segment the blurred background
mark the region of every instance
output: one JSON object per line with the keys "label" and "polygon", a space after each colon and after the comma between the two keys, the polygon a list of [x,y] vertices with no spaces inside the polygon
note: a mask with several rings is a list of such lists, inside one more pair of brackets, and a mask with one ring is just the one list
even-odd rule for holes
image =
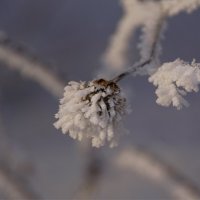
{"label": "blurred background", "polygon": [[[31,189],[42,199],[72,199],[76,197],[77,192],[84,183],[88,162],[88,153],[77,142],[53,127],[54,115],[58,109],[59,101],[37,83],[23,76],[18,72],[10,69],[0,62],[0,100],[1,142],[1,156],[5,162],[11,163],[12,172],[25,176]],[[147,77],[129,77],[122,82],[122,86],[127,94],[133,111],[126,119],[126,128],[131,132],[121,138],[119,146],[113,150],[105,147],[93,151],[99,156],[101,168],[99,178],[91,195],[93,199],[174,199],[164,184],[160,184],[147,176],[143,176],[136,171],[125,170],[117,167],[114,161],[120,155],[120,151],[127,147],[139,147],[159,157],[182,174],[198,188],[200,188],[200,161],[199,157],[200,149],[200,93],[191,94],[186,97],[191,104],[189,108],[185,108],[179,111],[173,108],[163,108],[156,104],[155,88],[148,82]],[[0,30],[15,42],[24,46],[34,55],[43,61],[48,63],[48,69],[56,74],[65,83],[71,80],[92,80],[103,67],[101,61],[102,56],[109,43],[110,38],[116,29],[117,24],[122,16],[123,12],[118,0],[43,0],[39,1],[29,0],[0,0]],[[189,15],[184,13],[169,19],[163,47],[162,61],[172,61],[179,57],[187,61],[192,61],[193,57],[200,63],[200,25],[200,9]],[[135,42],[140,34],[138,30],[133,45],[131,61],[137,61],[138,55]],[[0,187],[2,199],[6,199],[6,192]]]}

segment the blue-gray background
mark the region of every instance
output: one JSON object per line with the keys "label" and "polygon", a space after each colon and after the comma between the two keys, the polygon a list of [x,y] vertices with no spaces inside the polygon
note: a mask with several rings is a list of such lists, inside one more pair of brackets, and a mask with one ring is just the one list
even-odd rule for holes
{"label": "blue-gray background", "polygon": [[[52,63],[50,69],[59,75],[66,83],[70,80],[90,80],[101,67],[101,57],[107,46],[111,35],[115,30],[118,21],[123,14],[118,0],[42,0],[38,1],[30,0],[0,0],[0,29],[17,42],[25,44],[32,52],[43,60]],[[19,73],[11,71],[1,64],[0,73],[1,80],[0,107],[7,134],[14,145],[26,154],[27,159],[34,163],[35,171],[31,178],[31,185],[46,198],[60,199],[72,197],[83,178],[84,167],[86,160],[76,142],[67,136],[63,135],[53,127],[54,115],[58,108],[58,101],[36,83],[23,77]],[[200,93],[195,93],[186,97],[192,105],[180,111],[170,108],[162,108],[155,103],[155,88],[147,80],[146,77],[128,78],[122,82],[129,94],[133,112],[127,119],[127,127],[130,131],[129,135],[124,136],[118,149],[112,150],[105,148],[103,153],[107,162],[126,143],[130,145],[141,145],[160,156],[179,171],[184,174],[200,187],[200,162],[199,158],[200,148]],[[190,62],[193,58],[200,62],[200,11],[197,10],[190,15],[183,13],[169,20],[167,29],[163,43],[163,52],[162,61],[174,60],[178,57]],[[104,171],[96,193],[96,197],[103,198],[116,198],[123,199],[130,198],[141,199],[170,198],[164,186],[154,184],[149,180],[136,174],[131,175],[113,170],[106,161]],[[21,154],[16,151],[16,158]]]}

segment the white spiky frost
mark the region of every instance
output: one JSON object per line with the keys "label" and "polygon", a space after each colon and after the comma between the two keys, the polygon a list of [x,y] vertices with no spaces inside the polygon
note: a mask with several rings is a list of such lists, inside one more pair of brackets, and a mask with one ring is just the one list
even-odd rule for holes
{"label": "white spiky frost", "polygon": [[166,107],[171,105],[171,104],[181,110],[182,106],[187,106],[189,105],[187,101],[183,98],[188,92],[192,92],[192,91],[196,92],[199,90],[200,78],[200,64],[194,61],[190,64],[183,61],[179,59],[176,60],[172,62],[166,63],[164,63],[151,77],[150,75],[149,81],[153,83],[157,87],[156,92],[157,98],[156,102],[161,105]]}
{"label": "white spiky frost", "polygon": [[64,96],[61,100],[59,110],[55,117],[59,120],[53,125],[58,129],[60,128],[64,134],[68,133],[73,139],[77,139],[80,141],[83,139],[88,138],[91,140],[92,146],[96,147],[100,147],[108,143],[110,147],[116,146],[119,137],[122,130],[122,127],[120,121],[122,120],[122,116],[126,114],[126,100],[121,93],[119,88],[116,83],[107,81],[103,79],[101,79],[88,82],[69,82],[65,89]]}

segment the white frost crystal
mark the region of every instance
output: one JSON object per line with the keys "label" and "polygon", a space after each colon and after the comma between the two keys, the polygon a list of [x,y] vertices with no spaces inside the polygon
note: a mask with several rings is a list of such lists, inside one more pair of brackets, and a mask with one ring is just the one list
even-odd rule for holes
{"label": "white frost crystal", "polygon": [[156,102],[161,105],[164,106],[170,106],[171,104],[179,109],[181,109],[183,105],[188,107],[188,102],[183,98],[188,92],[192,92],[192,91],[196,92],[199,90],[200,78],[200,64],[194,61],[190,64],[183,61],[179,59],[176,60],[172,62],[166,63],[164,63],[151,77],[150,75],[149,81],[153,83],[157,87],[156,92],[157,97],[158,97]]}
{"label": "white frost crystal", "polygon": [[101,79],[88,82],[69,82],[65,88],[64,97],[61,99],[58,113],[54,116],[59,120],[53,124],[57,129],[61,128],[61,129],[64,134],[68,133],[73,139],[77,139],[81,141],[83,139],[88,138],[91,140],[92,146],[96,147],[100,147],[104,145],[107,141],[110,147],[115,146],[120,135],[121,131],[123,131],[120,121],[122,120],[122,116],[126,114],[126,100],[121,93],[119,88],[116,83],[104,80],[105,79]]}

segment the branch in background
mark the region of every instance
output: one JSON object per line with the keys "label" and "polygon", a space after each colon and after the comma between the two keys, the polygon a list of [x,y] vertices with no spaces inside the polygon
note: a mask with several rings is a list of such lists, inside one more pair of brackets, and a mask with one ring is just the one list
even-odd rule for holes
{"label": "branch in background", "polygon": [[[44,88],[56,97],[60,97],[63,92],[64,85],[61,80],[53,74],[47,70],[46,71],[47,66],[42,62],[38,59],[27,53],[27,51],[21,46],[17,45],[1,32],[0,37],[0,62],[3,62],[7,66],[12,69],[21,72],[24,76],[33,80],[40,84]],[[7,162],[3,162],[2,166],[0,162],[0,188],[5,188],[5,195],[12,199],[38,199],[38,196],[30,190],[26,182],[19,176],[14,175]],[[96,185],[101,174],[101,160],[97,153],[98,152],[93,152],[93,149],[90,149],[88,153],[89,160],[86,169],[86,175],[83,187],[82,186],[79,193],[78,191],[78,195],[85,196],[89,197],[95,188]]]}
{"label": "branch in background", "polygon": [[111,37],[110,42],[103,56],[103,63],[108,67],[119,70],[124,68],[128,64],[127,61],[128,60],[127,55],[131,38],[133,38],[136,28],[141,25],[145,18],[146,13],[147,13],[145,9],[143,7],[143,3],[137,3],[137,1],[133,0],[134,1],[126,0],[121,0],[121,3],[125,13],[119,22],[116,30],[115,34]]}
{"label": "branch in background", "polygon": [[47,66],[39,60],[27,53],[21,46],[17,45],[11,40],[8,37],[1,33],[0,36],[0,62],[2,62],[8,67],[11,69],[16,70],[23,74],[24,76],[29,78],[35,81],[40,84],[43,88],[47,90],[56,97],[60,97],[62,95],[64,86],[63,82],[57,77],[54,74],[47,70],[48,66]]}
{"label": "branch in background", "polygon": [[[64,85],[60,79],[46,69],[48,66],[30,54],[28,54],[26,50],[22,47],[16,44],[1,32],[0,37],[0,62],[2,62],[11,69],[21,72],[24,76],[33,80],[40,84],[43,88],[50,92],[50,93],[56,97],[60,97],[63,91]],[[2,155],[0,162],[0,187],[3,194],[6,198],[11,199],[20,199],[24,200],[31,199],[39,199],[39,197],[31,188],[28,182],[26,177],[15,169],[13,169],[13,160],[7,155]],[[0,133],[3,138],[3,147],[6,154],[12,153],[12,147],[4,135],[3,131],[4,131],[2,122],[1,121]]]}
{"label": "branch in background", "polygon": [[27,200],[31,199],[35,200],[36,199],[40,199],[38,195],[32,190],[26,179],[20,175],[17,174],[17,172],[13,172],[10,168],[10,163],[2,162],[0,162],[0,187],[1,191],[6,198],[10,199],[14,199]]}
{"label": "branch in background", "polygon": [[189,13],[196,9],[200,6],[200,0],[120,0],[124,8],[124,13],[119,23],[115,33],[112,35],[109,46],[107,48],[105,53],[103,57],[104,63],[106,67],[118,71],[123,69],[127,66],[128,62],[127,54],[129,50],[129,45],[133,36],[135,32],[138,27],[143,27],[144,33],[142,37],[142,42],[140,46],[145,46],[141,52],[143,57],[147,57],[149,49],[149,45],[152,37],[154,37],[154,29],[157,25],[157,20],[159,21],[160,16],[164,15],[167,13],[166,17],[170,17],[179,14],[180,12],[185,11]]}
{"label": "branch in background", "polygon": [[139,149],[131,147],[132,148],[127,148],[123,150],[120,154],[119,153],[115,159],[114,157],[114,164],[115,164],[119,167],[124,170],[129,170],[134,173],[135,172],[136,172],[143,176],[148,177],[153,180],[159,184],[161,184],[165,185],[173,196],[174,198],[184,200],[199,200],[200,198],[200,190],[189,180],[172,167],[155,156],[148,151],[146,151],[143,149]]}
{"label": "branch in background", "polygon": [[168,11],[168,14],[169,16],[173,16],[179,14],[181,12],[185,11],[189,13],[190,13],[196,9],[200,6],[200,0],[162,0],[161,3],[162,6],[165,11]]}
{"label": "branch in background", "polygon": [[97,188],[98,183],[101,176],[103,172],[103,166],[102,159],[99,153],[99,150],[89,147],[87,152],[88,156],[87,166],[86,167],[84,180],[80,187],[78,189],[75,195],[74,194],[74,199],[92,199],[92,196]]}
{"label": "branch in background", "polygon": [[9,140],[8,139],[6,133],[5,135],[5,130],[2,118],[0,114],[0,147],[1,151],[0,160],[0,194],[4,196],[7,199],[18,199],[22,200],[35,199],[39,199],[39,195],[34,192],[31,188],[32,188],[29,184],[29,183],[25,175],[24,174],[24,170],[21,174],[14,166],[16,165],[13,155],[15,153]]}
{"label": "branch in background", "polygon": [[[161,49],[160,44],[161,35],[163,30],[164,24],[165,26],[166,14],[165,16],[163,12],[159,16],[159,17],[152,28],[150,28],[151,23],[147,23],[148,25],[145,30],[142,39],[140,46],[141,61],[135,64],[127,70],[119,75],[112,79],[113,82],[117,82],[128,75],[136,73],[146,74],[150,74],[156,70],[159,62],[159,50]],[[151,31],[149,30],[153,31],[149,33],[148,30]]]}
{"label": "branch in background", "polygon": [[152,58],[154,61],[155,65],[157,65],[160,63],[159,59],[161,52],[162,48],[161,47],[161,39],[162,39],[165,26],[165,22],[167,18],[166,15],[161,6],[152,6],[152,12],[150,12],[149,17],[150,18],[146,19],[142,28],[142,33],[140,37],[140,41],[138,45],[138,47],[140,51],[140,61],[143,62],[147,60],[152,57]]}

